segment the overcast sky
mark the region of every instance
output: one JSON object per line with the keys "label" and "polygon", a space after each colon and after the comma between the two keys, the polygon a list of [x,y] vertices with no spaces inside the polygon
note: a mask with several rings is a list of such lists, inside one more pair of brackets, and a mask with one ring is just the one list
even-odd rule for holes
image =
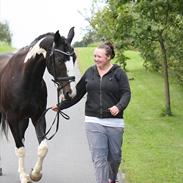
{"label": "overcast sky", "polygon": [[84,18],[78,11],[85,13],[89,15],[89,11],[86,10],[90,10],[92,0],[0,0],[0,21],[7,21],[10,27],[10,31],[11,31],[13,35],[12,39],[12,43],[14,47],[19,48],[27,45],[31,42],[38,36],[45,33],[50,32],[55,32],[59,30],[61,35],[66,36],[70,28],[73,26],[75,27],[75,36],[73,42],[81,40],[84,32],[83,29],[89,24]]}

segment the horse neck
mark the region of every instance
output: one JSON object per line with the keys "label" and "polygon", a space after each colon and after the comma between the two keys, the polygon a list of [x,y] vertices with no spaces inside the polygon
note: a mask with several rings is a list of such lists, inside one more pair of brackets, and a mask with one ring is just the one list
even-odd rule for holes
{"label": "horse neck", "polygon": [[24,79],[25,83],[31,83],[28,85],[32,88],[33,87],[39,86],[43,79],[44,72],[46,67],[46,61],[48,53],[50,53],[52,46],[52,44],[53,40],[49,37],[50,38],[45,38],[44,36],[42,37],[34,43],[34,42],[27,48],[27,52],[25,57],[24,60]]}
{"label": "horse neck", "polygon": [[[26,85],[27,83],[30,88],[34,88],[41,85],[39,84],[42,82],[44,73],[45,72],[46,64],[46,59],[42,57],[39,58],[37,58],[30,60],[26,63],[25,63],[23,75],[24,75],[24,82]],[[37,55],[36,57],[38,57]]]}

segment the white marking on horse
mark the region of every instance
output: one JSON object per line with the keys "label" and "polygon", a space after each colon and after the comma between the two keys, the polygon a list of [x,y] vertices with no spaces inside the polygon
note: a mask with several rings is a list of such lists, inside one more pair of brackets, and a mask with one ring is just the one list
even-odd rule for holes
{"label": "white marking on horse", "polygon": [[43,161],[48,151],[48,147],[47,142],[46,140],[43,140],[40,144],[38,148],[38,152],[37,156],[38,155],[36,164],[35,164],[34,168],[31,173],[31,179],[35,181],[37,181],[41,179],[42,175],[42,167]]}
{"label": "white marking on horse", "polygon": [[46,38],[43,38],[37,42],[33,47],[31,47],[25,58],[24,63],[26,63],[30,58],[34,58],[36,55],[37,54],[43,54],[44,58],[46,58],[46,53],[48,52],[44,49],[40,47],[40,42],[44,39]]}
{"label": "white marking on horse", "polygon": [[19,159],[18,162],[19,166],[18,164],[18,171],[20,175],[20,177],[21,183],[27,182],[31,182],[30,176],[25,173],[25,167],[24,163],[25,157],[25,148],[23,147],[19,147],[21,148],[15,149],[15,152]]}
{"label": "white marking on horse", "polygon": [[[75,76],[75,71],[74,73],[75,69],[73,61],[73,57],[70,57],[71,60],[66,62],[65,63],[67,70],[68,77],[69,76]],[[76,89],[75,82],[72,81],[70,84],[70,85],[72,92],[73,93],[69,94],[70,97],[74,97],[76,94]]]}

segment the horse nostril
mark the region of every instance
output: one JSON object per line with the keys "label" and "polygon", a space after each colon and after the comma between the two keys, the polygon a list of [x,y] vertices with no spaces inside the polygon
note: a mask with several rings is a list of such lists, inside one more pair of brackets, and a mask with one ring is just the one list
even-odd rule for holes
{"label": "horse nostril", "polygon": [[66,100],[70,100],[72,98],[70,97],[71,91],[67,92],[66,91],[65,95],[64,95]]}

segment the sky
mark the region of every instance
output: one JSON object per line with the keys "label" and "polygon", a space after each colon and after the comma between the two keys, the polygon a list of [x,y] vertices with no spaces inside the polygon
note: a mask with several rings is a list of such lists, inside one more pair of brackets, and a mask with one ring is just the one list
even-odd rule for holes
{"label": "sky", "polygon": [[92,0],[0,0],[0,21],[4,23],[5,21],[9,24],[10,30],[12,34],[12,45],[16,48],[20,48],[29,44],[38,36],[45,33],[50,32],[55,32],[59,29],[60,35],[67,37],[68,32],[71,27],[75,26],[75,36],[73,42],[81,40],[85,32],[85,28],[90,24],[85,20],[84,16],[89,16],[89,11],[91,7]]}

